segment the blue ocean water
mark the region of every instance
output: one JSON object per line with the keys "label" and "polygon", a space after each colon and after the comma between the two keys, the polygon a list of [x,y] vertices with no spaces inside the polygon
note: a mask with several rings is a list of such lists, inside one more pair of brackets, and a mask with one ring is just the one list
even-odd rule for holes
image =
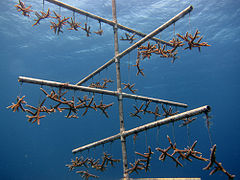
{"label": "blue ocean water", "polygon": [[[93,34],[88,38],[82,30],[78,32],[65,30],[57,36],[50,28],[49,20],[41,21],[40,25],[32,27],[36,15],[32,13],[30,18],[22,16],[14,7],[19,1],[4,0],[0,2],[0,40],[1,44],[0,53],[1,60],[0,75],[2,84],[0,89],[1,99],[0,144],[1,142],[0,180],[25,179],[81,179],[80,175],[70,171],[65,165],[70,163],[76,156],[92,157],[100,160],[103,152],[111,154],[114,158],[121,159],[121,144],[119,140],[73,156],[72,149],[119,133],[119,126],[117,98],[109,96],[95,95],[96,99],[105,103],[115,103],[108,111],[110,118],[105,118],[104,114],[90,110],[83,118],[79,112],[79,119],[68,119],[64,117],[66,113],[53,113],[42,119],[40,125],[29,123],[24,112],[13,112],[6,107],[16,102],[16,97],[26,95],[25,100],[32,105],[37,105],[46,97],[40,90],[40,85],[18,83],[18,76],[23,76],[62,82],[76,83],[109,60],[114,56],[113,34],[112,27],[102,23],[103,37]],[[209,113],[212,117],[210,130],[213,143],[217,145],[216,155],[217,159],[229,173],[236,175],[237,180],[240,176],[239,166],[240,158],[239,153],[240,149],[239,132],[240,125],[238,114],[240,107],[238,100],[240,99],[239,90],[240,86],[239,73],[240,64],[239,60],[240,2],[232,0],[218,0],[173,1],[151,0],[147,1],[137,0],[128,1],[124,0],[117,0],[117,15],[118,23],[148,34],[191,4],[194,8],[192,12],[156,36],[166,41],[171,40],[176,33],[184,34],[188,31],[193,34],[198,28],[204,40],[212,46],[202,48],[200,53],[197,48],[191,51],[179,49],[179,58],[172,64],[170,59],[163,59],[153,55],[141,63],[145,76],[136,76],[136,68],[130,65],[135,64],[137,51],[133,51],[121,59],[121,76],[122,82],[136,83],[137,94],[189,104],[188,109],[178,108],[181,112],[209,104],[213,110]],[[198,177],[211,180],[228,179],[221,171],[209,176],[209,171],[202,170],[208,163],[193,159],[193,162],[181,161],[185,167],[176,167],[174,162],[168,157],[164,162],[158,160],[160,153],[154,150],[157,147],[165,148],[169,145],[166,136],[169,135],[171,139],[176,141],[178,147],[183,149],[197,140],[196,150],[202,152],[203,157],[209,158],[211,145],[204,115],[199,115],[196,121],[190,124],[188,129],[178,127],[180,123],[171,124],[143,132],[138,134],[135,145],[132,136],[127,138],[127,148],[128,162],[133,164],[136,158],[134,151],[142,153],[147,152],[147,146],[151,147],[154,151],[151,161],[150,172],[139,171],[139,174],[133,173],[129,176],[134,178],[147,177]],[[91,1],[87,0],[76,1],[70,0],[64,0],[64,2],[108,19],[112,19],[111,1],[95,0]],[[134,111],[133,105],[140,106],[142,101],[124,99],[124,111],[125,129],[130,129],[154,121],[154,116],[146,115],[141,119],[129,117],[129,113]],[[73,16],[72,12],[49,3],[41,0],[25,0],[25,5],[32,5],[32,9],[37,11],[51,9],[64,16],[69,17]],[[122,164],[118,163],[115,167],[108,167],[105,172],[96,171],[90,168],[89,172],[97,175],[101,179],[107,180],[118,179],[122,178]],[[115,65],[111,65],[84,85],[107,78],[113,79],[114,83],[108,87],[111,91],[116,89]],[[83,24],[87,21],[93,31],[99,30],[99,22],[75,13],[75,18]],[[67,97],[89,95],[89,93],[69,91]],[[119,41],[120,53],[131,45],[127,42]],[[119,30],[119,38],[124,35],[125,31]],[[49,92],[52,88],[41,86]],[[156,107],[153,102],[151,108]],[[126,94],[131,92],[125,89]]]}

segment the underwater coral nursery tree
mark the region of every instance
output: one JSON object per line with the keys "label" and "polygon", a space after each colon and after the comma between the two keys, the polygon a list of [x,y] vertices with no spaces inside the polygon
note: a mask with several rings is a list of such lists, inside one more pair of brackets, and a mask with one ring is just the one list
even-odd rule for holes
{"label": "underwater coral nursery tree", "polygon": [[[208,118],[208,112],[212,109],[208,106],[204,106],[188,111],[180,113],[174,112],[171,106],[187,107],[187,104],[149,97],[137,95],[133,88],[135,84],[125,83],[121,83],[120,60],[127,54],[136,49],[138,50],[136,65],[134,65],[137,69],[137,75],[144,75],[143,71],[140,67],[140,62],[146,58],[149,60],[152,54],[160,55],[161,58],[171,58],[173,63],[177,57],[177,53],[176,49],[183,46],[187,43],[185,49],[192,49],[196,47],[200,49],[203,46],[211,46],[205,42],[199,42],[204,38],[199,36],[200,32],[198,31],[193,35],[187,32],[185,36],[177,34],[178,38],[174,38],[168,42],[159,39],[155,37],[159,33],[192,11],[193,7],[189,6],[171,19],[150,33],[145,34],[122,25],[117,22],[116,9],[116,1],[112,0],[112,10],[113,20],[108,20],[64,3],[56,0],[45,0],[56,5],[67,9],[98,21],[100,25],[99,29],[93,33],[99,35],[103,35],[103,30],[100,23],[105,23],[113,27],[114,37],[114,57],[96,70],[75,84],[58,82],[20,76],[18,79],[20,82],[38,84],[59,88],[58,93],[53,90],[49,93],[41,87],[41,91],[47,96],[37,108],[28,104],[23,99],[25,96],[17,98],[17,103],[9,106],[15,113],[19,108],[31,115],[27,115],[29,122],[40,124],[40,119],[46,117],[40,113],[45,113],[49,114],[57,111],[62,112],[68,109],[67,118],[78,118],[78,111],[84,108],[83,116],[87,113],[89,109],[100,109],[108,119],[107,109],[114,104],[103,104],[102,99],[98,105],[94,99],[94,94],[98,94],[109,95],[117,97],[120,123],[120,133],[75,149],[71,152],[75,153],[90,149],[97,146],[120,139],[122,148],[123,177],[129,180],[129,174],[142,170],[149,171],[149,167],[152,151],[149,146],[148,152],[143,154],[137,152],[135,153],[143,158],[138,160],[134,164],[130,163],[131,168],[128,168],[126,145],[126,138],[131,135],[135,135],[140,132],[180,120],[184,121],[181,126],[185,126],[195,120],[192,116],[204,113]],[[71,17],[62,17],[53,10],[54,16],[52,16],[52,12],[48,9],[47,13],[40,11],[40,15],[37,11],[32,10],[30,5],[28,7],[20,0],[19,3],[14,7],[25,16],[30,17],[30,13],[34,12],[37,18],[32,26],[38,26],[42,20],[50,18],[55,21],[50,21],[50,28],[58,35],[63,32],[63,27],[69,24],[68,30],[82,30],[86,32],[86,36],[90,38],[91,32],[91,28],[86,22],[83,27],[76,21],[75,16]],[[216,144],[212,149],[210,159],[202,158],[201,153],[194,150],[196,142],[190,147],[181,150],[176,148],[176,144],[173,144],[169,137],[168,138],[170,145],[167,149],[156,148],[156,150],[162,153],[158,159],[163,161],[168,156],[177,163],[177,165],[183,166],[174,155],[177,154],[183,159],[191,161],[190,157],[205,161],[210,161],[210,164],[204,169],[209,170],[215,162],[218,166],[209,174],[212,174],[219,170],[223,171],[228,177],[233,178],[234,176],[228,173],[215,159]],[[150,113],[154,115],[156,121],[131,129],[126,131],[124,126],[123,109],[123,98],[139,99],[147,102],[146,104],[142,103],[141,107],[133,106],[137,110],[129,116],[141,118],[140,114]],[[89,158],[78,157],[66,166],[71,170],[77,167],[85,166],[88,169],[88,164],[97,170],[105,170],[108,163],[112,164],[121,161],[113,158],[105,152],[101,163]],[[107,84],[114,82],[110,79],[104,79],[103,83],[98,82],[90,84],[88,87],[81,85],[90,79],[113,63],[116,65],[116,73],[117,91],[106,90]],[[124,36],[120,40],[132,43],[136,40],[135,35],[142,38],[122,52],[119,53],[118,33],[118,28],[127,31]],[[63,96],[68,92],[62,90],[74,90],[94,93],[92,97],[83,96],[83,98],[79,97],[68,100]],[[149,110],[149,105],[151,102],[160,103],[162,106],[164,119],[156,120],[160,115],[158,105],[154,111]],[[91,174],[87,171],[77,171],[84,179],[93,178],[97,178],[98,176]],[[47,98],[58,104],[49,108],[44,105],[46,98]],[[149,40],[157,42],[153,46],[149,41],[147,46],[142,45]],[[130,90],[133,94],[128,94],[121,91],[124,89]],[[167,153],[171,148],[174,152],[171,154]],[[173,48],[167,50],[166,46]],[[165,105],[171,105],[168,109]],[[27,104],[25,109],[22,105]],[[133,33],[131,36],[128,33]]]}

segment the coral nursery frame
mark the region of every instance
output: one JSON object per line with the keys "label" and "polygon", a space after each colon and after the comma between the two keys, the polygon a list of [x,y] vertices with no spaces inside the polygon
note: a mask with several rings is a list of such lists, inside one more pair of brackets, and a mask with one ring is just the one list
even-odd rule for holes
{"label": "coral nursery frame", "polygon": [[[146,124],[129,130],[125,130],[124,124],[123,109],[123,99],[126,98],[137,99],[141,100],[148,101],[182,107],[187,107],[187,104],[143,96],[133,94],[129,94],[122,92],[121,81],[120,63],[121,58],[137,48],[148,40],[153,40],[172,47],[173,45],[170,43],[159,39],[154,36],[161,32],[184,16],[192,11],[194,7],[189,6],[171,19],[150,33],[146,34],[139,32],[128,27],[122,25],[117,22],[116,8],[116,4],[115,0],[112,0],[112,12],[113,20],[108,20],[64,3],[56,0],[45,0],[56,5],[67,9],[74,12],[78,13],[107,24],[113,27],[114,35],[114,44],[115,56],[103,65],[93,72],[75,84],[70,84],[26,77],[20,76],[18,77],[19,82],[30,83],[44,85],[53,87],[69,89],[87,92],[90,92],[107,95],[116,96],[118,100],[118,111],[120,123],[120,132],[117,134],[107,138],[77,148],[72,150],[73,153],[75,153],[90,149],[97,146],[119,139],[121,140],[122,152],[123,174],[123,179],[129,179],[127,156],[126,148],[126,138],[131,135],[156,127],[183,119],[203,113],[207,113],[211,110],[210,106],[204,106],[194,109],[175,115]],[[116,74],[117,90],[113,91],[88,87],[81,85],[85,82],[109,66],[115,62],[116,68]],[[122,52],[119,52],[118,35],[118,28],[135,34],[143,38]]]}

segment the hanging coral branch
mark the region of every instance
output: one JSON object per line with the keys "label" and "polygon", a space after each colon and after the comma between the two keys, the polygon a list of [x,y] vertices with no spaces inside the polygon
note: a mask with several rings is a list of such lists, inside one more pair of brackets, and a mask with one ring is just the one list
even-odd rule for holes
{"label": "hanging coral branch", "polygon": [[140,66],[140,58],[141,54],[139,50],[138,52],[136,62],[136,64],[132,66],[138,67],[137,68],[137,74],[136,75],[142,74],[140,75],[144,76],[143,70],[145,69],[141,69]]}
{"label": "hanging coral branch", "polygon": [[[177,57],[177,53],[176,48],[181,46],[180,42],[175,46],[171,49],[169,50],[165,50],[166,46],[167,45],[163,45],[163,47],[161,47],[161,44],[157,43],[159,44],[152,45],[149,41],[147,46],[143,46],[143,45],[138,48],[138,58],[141,58],[139,59],[144,60],[146,58],[150,59],[152,53],[159,55],[160,55],[161,58],[173,58],[173,63]],[[172,40],[171,41],[172,43]]]}
{"label": "hanging coral branch", "polygon": [[157,118],[161,116],[159,112],[159,108],[157,104],[153,113],[153,111],[146,111],[149,113],[154,115],[154,119],[156,120]]}
{"label": "hanging coral branch", "polygon": [[85,179],[86,180],[87,180],[91,177],[96,178],[100,178],[98,176],[91,174],[87,171],[79,171],[75,172],[82,175],[80,176]]}
{"label": "hanging coral branch", "polygon": [[48,9],[47,12],[48,13],[46,13],[42,11],[39,12],[43,15],[41,15],[37,12],[35,12],[35,14],[37,17],[37,19],[34,19],[35,23],[31,26],[34,26],[41,23],[39,22],[43,19],[45,19],[51,17],[50,14],[50,9]]}
{"label": "hanging coral branch", "polygon": [[35,111],[34,114],[31,110],[27,109],[26,108],[26,112],[30,113],[31,115],[32,116],[26,115],[26,116],[28,119],[28,121],[33,123],[37,122],[38,125],[40,125],[40,119],[46,117],[45,115],[40,116],[41,111],[42,112],[46,112],[46,110],[44,106],[43,105],[46,100],[45,98],[40,104],[38,107],[35,107],[31,105],[26,105],[26,107],[28,107]]}
{"label": "hanging coral branch", "polygon": [[[200,43],[203,37],[204,36],[199,36],[200,33],[197,29],[194,35],[192,35],[187,32],[185,36],[178,34],[177,35],[179,38],[174,38],[168,42],[171,43],[173,47],[174,48],[166,50],[166,45],[165,43],[162,47],[160,43],[159,43],[152,45],[149,41],[147,45],[147,46],[142,45],[139,47],[138,48],[136,64],[137,70],[138,70],[137,75],[140,73],[143,75],[144,75],[142,71],[144,69],[140,69],[140,60],[144,60],[145,58],[150,59],[150,58],[152,55],[152,53],[159,55],[160,55],[161,58],[172,58],[172,63],[174,63],[177,58],[180,58],[177,56],[178,52],[176,49],[185,45],[185,43],[179,39],[180,38],[185,41],[188,45],[188,47],[185,47],[184,50],[186,49],[190,49],[190,50],[194,47],[198,47],[200,52],[200,48],[203,46],[210,46],[208,43],[204,42]],[[123,36],[121,40],[129,40],[130,35],[126,36],[128,38],[124,39]]]}
{"label": "hanging coral branch", "polygon": [[71,17],[71,21],[67,21],[70,26],[71,27],[67,29],[69,30],[73,30],[78,31],[78,28],[82,26],[79,25],[81,24],[74,21],[76,20]]}
{"label": "hanging coral branch", "polygon": [[99,35],[102,36],[103,32],[103,30],[101,29],[97,30],[99,31],[94,31],[94,33]]}
{"label": "hanging coral branch", "polygon": [[13,111],[14,112],[19,111],[19,107],[24,113],[25,111],[24,107],[23,109],[23,104],[26,104],[26,101],[22,100],[26,97],[25,96],[21,97],[21,98],[17,96],[17,103],[16,104],[12,103],[12,105],[8,106],[7,109],[12,109]]}
{"label": "hanging coral branch", "polygon": [[96,34],[102,36],[103,32],[101,25],[101,21],[99,21],[99,30],[94,32]]}
{"label": "hanging coral branch", "polygon": [[[82,109],[84,110],[82,116],[86,115],[90,108],[91,109],[95,110],[100,109],[108,119],[110,117],[109,116],[107,112],[107,109],[113,105],[115,103],[105,104],[104,104],[101,100],[99,105],[98,106],[94,100],[94,96],[90,97],[89,99],[87,95],[83,96],[83,98],[77,97],[78,101],[76,101],[74,96],[72,96],[72,99],[67,99],[63,96],[69,91],[63,91],[62,88],[59,88],[58,93],[53,90],[49,93],[42,88],[39,89],[46,95],[46,98],[41,102],[39,106],[35,107],[35,106],[27,104],[27,102],[23,100],[25,96],[21,97],[17,97],[17,103],[12,103],[12,105],[8,106],[7,105],[7,109],[12,109],[13,112],[19,111],[20,108],[23,112],[29,113],[31,115],[25,115],[28,119],[28,121],[33,123],[37,122],[38,125],[40,125],[40,119],[41,119],[47,116],[41,113],[45,113],[49,114],[54,113],[57,111],[62,112],[66,110],[68,111],[68,112],[65,117],[70,119],[71,118],[79,118],[78,116],[78,112],[81,108]],[[46,99],[50,99],[58,104],[52,105],[51,104],[49,109],[44,104],[46,100]],[[111,81],[106,79],[105,79],[105,81]]]}
{"label": "hanging coral branch", "polygon": [[94,102],[94,107],[100,109],[104,114],[108,119],[109,117],[109,116],[106,110],[114,104],[114,103],[107,104],[103,104],[103,103],[101,100],[99,105],[96,105]]}
{"label": "hanging coral branch", "polygon": [[[102,161],[101,163],[99,159],[96,160],[91,158],[85,158],[81,156],[79,159],[79,157],[75,157],[77,158],[71,160],[71,164],[67,164],[66,167],[68,167],[70,171],[74,170],[76,168],[84,167],[88,169],[90,168],[101,171],[105,171],[109,163],[112,166],[110,167],[114,167],[114,163],[119,163],[120,161],[120,159],[113,159],[112,155],[108,154],[105,152],[103,152]],[[86,175],[88,174],[84,172],[89,172],[87,171],[76,171],[76,173],[80,173],[81,174]],[[81,177],[85,178],[87,177],[83,176]],[[94,175],[95,176],[90,176],[92,177],[96,176]]]}
{"label": "hanging coral branch", "polygon": [[[161,152],[162,153],[159,157],[159,160],[164,161],[167,156],[171,158],[175,163],[176,161],[176,166],[180,166],[183,167],[183,166],[179,160],[181,158],[182,160],[187,159],[188,161],[192,161],[193,160],[189,158],[192,157],[199,160],[204,161],[208,161],[208,159],[202,157],[202,153],[195,150],[194,149],[196,145],[197,141],[195,141],[191,147],[184,148],[184,150],[178,149],[176,146],[176,142],[174,145],[172,142],[169,136],[167,136],[167,138],[169,142],[170,146],[169,147],[165,149],[162,149],[158,147],[157,146],[156,150]],[[172,154],[168,153],[172,148],[173,152]],[[179,155],[176,157],[173,156],[177,154]]]}
{"label": "hanging coral branch", "polygon": [[176,49],[177,48],[186,45],[182,42],[184,41],[179,40],[179,38],[176,38],[176,40],[173,36],[173,39],[168,42],[172,43],[173,47],[170,51],[171,52],[175,51]]}
{"label": "hanging coral branch", "polygon": [[124,85],[123,89],[127,89],[126,88],[130,90],[131,92],[135,94],[135,92],[138,90],[132,88],[135,86],[135,82],[134,84],[126,83],[122,83],[122,85]]}
{"label": "hanging coral branch", "polygon": [[137,39],[138,38],[134,38],[134,37],[136,34],[137,33],[132,33],[134,34],[130,35],[127,33],[125,33],[125,38],[123,37],[120,38],[120,40],[125,41],[129,41],[130,44],[134,42],[133,41]]}
{"label": "hanging coral branch", "polygon": [[79,167],[86,166],[84,167],[88,168],[87,163],[89,160],[88,158],[84,159],[83,157],[78,158],[77,156],[74,161],[72,158],[71,163],[73,164],[69,164],[65,165],[70,169],[71,172],[74,168]]}
{"label": "hanging coral branch", "polygon": [[94,98],[94,95],[93,95],[88,104],[84,103],[83,103],[85,110],[83,114],[81,115],[83,116],[87,113],[89,108],[91,108],[95,110],[96,112],[97,108],[96,110],[95,106],[91,106],[93,102]]}
{"label": "hanging coral branch", "polygon": [[173,110],[171,106],[170,105],[169,109],[166,109],[162,103],[162,108],[164,112],[163,116],[168,117],[179,113],[179,111],[173,112]]}
{"label": "hanging coral branch", "polygon": [[143,110],[144,115],[147,111],[149,113],[151,112],[147,110],[149,106],[152,101],[150,100],[148,100],[145,105],[145,108]]}
{"label": "hanging coral branch", "polygon": [[197,29],[194,35],[191,35],[191,34],[187,32],[185,36],[178,34],[176,35],[188,43],[188,47],[187,47],[183,49],[188,49],[192,50],[193,47],[198,47],[198,48],[200,52],[200,48],[203,46],[212,46],[210,45],[206,42],[204,42],[200,43],[203,37],[203,36],[200,37],[199,35],[200,33]]}
{"label": "hanging coral branch", "polygon": [[[67,22],[70,26],[71,27],[66,29],[69,30],[73,30],[78,31],[78,27],[79,28],[83,29],[86,33],[87,37],[89,37],[91,33],[90,30],[90,26],[87,25],[87,23],[85,23],[84,27],[81,27],[80,24],[81,23],[75,22],[75,14],[73,18],[71,16],[71,20],[72,21],[67,21],[70,17],[64,17],[62,20],[61,17],[62,16],[58,15],[54,10],[55,17],[50,16],[50,9],[48,9],[47,13],[46,13],[42,11],[41,10],[39,14],[37,11],[35,11],[36,19],[34,19],[35,23],[31,26],[37,26],[35,25],[40,24],[40,22],[42,19],[51,18],[57,19],[57,22],[50,21],[50,29],[53,29],[54,33],[58,35],[59,35],[60,32],[63,33],[63,29],[62,31],[63,26],[67,24]],[[33,7],[32,6],[26,7],[24,3],[20,0],[18,1],[20,2],[16,5],[15,6],[17,9],[17,11],[21,11],[24,16],[26,16],[30,17],[30,12],[35,12],[29,8]],[[100,25],[100,29],[98,31],[94,32],[95,34],[102,35],[103,33],[103,31],[101,27],[101,23],[99,20]]]}
{"label": "hanging coral branch", "polygon": [[130,163],[131,167],[132,168],[127,169],[127,172],[130,174],[134,172],[136,172],[138,175],[138,170],[142,170],[145,169],[144,163],[143,163],[141,159],[137,159],[139,160],[136,160],[134,164]]}
{"label": "hanging coral branch", "polygon": [[[78,118],[77,113],[78,109],[81,108],[82,108],[82,104],[81,104],[77,106],[75,106],[75,99],[73,95],[72,99],[73,100],[68,102],[70,103],[67,103],[68,107],[64,107],[60,109],[65,110],[69,110],[68,114],[64,117],[68,118]],[[64,99],[65,101],[67,100],[65,99]],[[74,112],[73,113],[73,114],[70,113]]]}
{"label": "hanging coral branch", "polygon": [[90,30],[91,27],[87,25],[89,24],[85,23],[84,25],[84,29],[82,26],[81,29],[82,29],[86,32],[86,36],[89,37],[91,33]]}
{"label": "hanging coral branch", "polygon": [[176,46],[169,50],[165,50],[166,46],[167,45],[163,45],[162,49],[161,46],[161,44],[158,43],[157,46],[158,44],[158,48],[156,48],[153,52],[153,53],[158,54],[159,54],[161,58],[173,58],[172,61],[173,64],[174,62],[178,57],[179,56],[176,56],[178,52],[179,51],[175,51],[177,47],[178,47],[180,46]]}
{"label": "hanging coral branch", "polygon": [[[81,115],[84,116],[87,112],[89,108],[91,108],[95,110],[97,109],[93,106],[90,105],[93,103],[94,96],[90,99],[89,100],[87,96],[82,97],[84,98],[83,99],[82,101],[80,97],[78,97],[79,102],[76,103],[79,105],[75,105],[75,99],[76,98],[72,97],[72,100],[67,100],[66,98],[62,97],[67,91],[61,94],[61,91],[59,91],[59,94],[56,94],[53,90],[50,95],[44,90],[45,89],[40,88],[46,95],[46,96],[54,101],[58,102],[59,103],[57,107],[60,108],[58,107],[62,104],[69,106],[58,109],[59,111],[62,110],[69,110],[68,114],[64,117],[71,118],[78,118],[77,113],[78,109],[86,108],[83,114]],[[71,115],[72,111],[75,114]]]}
{"label": "hanging coral branch", "polygon": [[70,17],[65,18],[64,16],[62,20],[60,15],[59,15],[54,11],[53,11],[55,15],[56,16],[52,18],[57,19],[58,22],[56,23],[52,21],[49,23],[53,24],[49,27],[52,29],[53,29],[55,34],[59,35],[59,32],[63,33],[62,28],[65,24],[66,26],[67,21],[69,18]]}
{"label": "hanging coral branch", "polygon": [[220,163],[217,161],[216,160],[216,154],[215,156],[216,148],[216,143],[211,149],[211,151],[209,163],[205,168],[202,169],[205,170],[209,170],[214,164],[216,165],[212,171],[211,171],[209,175],[211,175],[217,172],[217,171],[221,171],[227,175],[229,179],[234,179],[235,175],[233,175],[228,172],[223,168],[222,163]]}
{"label": "hanging coral branch", "polygon": [[154,154],[151,149],[149,145],[148,150],[150,151],[147,153],[142,154],[138,152],[135,152],[136,154],[141,156],[141,157],[146,158],[140,161],[147,163],[143,166],[145,167],[145,172],[149,171],[150,161],[152,153],[153,154]]}
{"label": "hanging coral branch", "polygon": [[137,117],[141,119],[141,116],[138,114],[141,112],[143,112],[142,107],[143,109],[144,101],[139,108],[134,105],[133,107],[137,110],[133,113],[130,113],[130,116],[133,117]]}
{"label": "hanging coral branch", "polygon": [[197,119],[198,118],[194,117],[192,119],[190,117],[182,119],[184,122],[178,126],[181,127],[185,126],[189,124]]}
{"label": "hanging coral branch", "polygon": [[97,88],[103,89],[107,88],[107,84],[110,83],[112,83],[114,81],[110,79],[105,79],[107,78],[103,79],[103,83],[102,84],[99,82],[94,82],[96,83],[92,82],[88,87]]}
{"label": "hanging coral branch", "polygon": [[[153,101],[149,100],[145,105],[145,108],[144,105],[144,101],[139,108],[134,105],[133,107],[135,108],[135,112],[131,113],[130,114],[131,117],[137,117],[141,119],[141,116],[138,114],[140,113],[147,114],[145,113],[153,114],[155,119],[156,120],[159,116],[160,118],[161,114],[159,112],[159,108],[157,104],[154,111],[148,110],[147,109],[149,108],[149,104]],[[179,111],[173,112],[173,108],[170,106],[168,110],[162,103],[162,108],[164,112],[164,113],[161,115],[166,117],[164,118],[168,118],[167,117],[175,115],[179,113]],[[188,123],[190,123],[189,121]]]}
{"label": "hanging coral branch", "polygon": [[107,166],[109,162],[113,168],[114,167],[114,163],[119,163],[120,161],[120,159],[113,159],[111,155],[104,152],[103,155],[104,153],[104,157],[102,157],[106,160],[106,164]]}
{"label": "hanging coral branch", "polygon": [[16,7],[18,12],[22,11],[20,12],[22,12],[22,15],[29,17],[31,16],[29,14],[34,11],[29,8],[33,7],[31,6],[26,7],[24,3],[20,0],[18,1],[20,2],[16,5],[14,6]]}

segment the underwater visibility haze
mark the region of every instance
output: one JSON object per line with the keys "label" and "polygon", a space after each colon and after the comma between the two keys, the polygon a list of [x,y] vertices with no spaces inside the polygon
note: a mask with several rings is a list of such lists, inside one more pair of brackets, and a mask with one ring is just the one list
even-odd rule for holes
{"label": "underwater visibility haze", "polygon": [[[132,51],[120,60],[121,78],[123,83],[135,84],[133,88],[138,95],[179,102],[187,104],[187,108],[173,106],[173,110],[182,112],[206,105],[211,107],[209,123],[205,114],[196,115],[197,119],[192,122],[187,126],[179,127],[182,122],[177,122],[148,130],[126,138],[127,153],[129,169],[140,156],[134,152],[148,153],[149,146],[155,154],[151,154],[150,171],[140,170],[138,175],[135,171],[130,174],[130,178],[148,178],[199,177],[203,180],[211,180],[228,179],[227,175],[220,171],[210,175],[211,170],[202,170],[209,163],[192,158],[192,162],[179,159],[183,166],[176,167],[176,163],[168,156],[164,161],[158,160],[161,153],[155,150],[156,146],[165,149],[169,146],[168,135],[172,141],[176,143],[178,148],[183,149],[192,145],[197,139],[195,150],[201,152],[203,157],[209,158],[211,145],[216,144],[216,159],[229,173],[235,175],[238,180],[240,176],[239,164],[240,160],[240,122],[238,113],[240,108],[239,98],[240,78],[239,38],[240,28],[240,0],[185,0],[179,1],[165,0],[116,0],[117,14],[118,23],[144,33],[148,34],[189,6],[193,5],[193,10],[175,23],[167,28],[155,37],[168,41],[180,34],[193,34],[198,30],[203,38],[201,42],[207,42],[210,46],[202,46],[200,52],[198,48],[186,49],[179,47],[177,57],[172,64],[172,58],[161,58],[155,54],[141,61],[140,68],[144,71],[144,76],[139,73],[136,67],[137,50]],[[89,108],[83,117],[83,109],[78,114],[79,118],[66,118],[67,111],[48,114],[37,123],[28,122],[28,118],[24,112],[15,112],[6,108],[16,102],[17,96],[24,96],[24,101],[32,105],[37,106],[47,97],[40,88],[49,93],[53,90],[58,93],[57,88],[41,85],[18,82],[18,77],[23,76],[72,84],[76,83],[114,57],[114,39],[112,26],[73,12],[42,0],[24,0],[25,5],[38,12],[50,9],[52,17],[55,12],[63,17],[74,17],[83,28],[77,31],[66,29],[70,27],[63,27],[59,33],[54,33],[54,25],[47,19],[42,19],[39,24],[32,26],[37,16],[31,11],[30,17],[22,15],[15,7],[19,2],[18,0],[0,0],[0,40],[1,44],[0,53],[1,64],[0,69],[1,86],[0,91],[1,96],[0,145],[0,179],[7,180],[24,180],[28,179],[41,180],[56,179],[63,180],[82,179],[81,175],[74,172],[87,169],[83,167],[70,171],[66,165],[71,164],[71,160],[81,156],[102,160],[103,152],[111,155],[113,159],[122,159],[121,142],[117,140],[73,155],[72,150],[76,148],[119,133],[118,98],[107,95],[94,94],[94,101],[112,105],[107,109],[107,115],[99,109]],[[61,0],[63,2],[107,19],[112,20],[112,0]],[[141,118],[129,116],[145,101],[123,98],[124,121],[126,130],[155,121],[154,115],[150,113],[142,113]],[[102,172],[89,167],[89,172],[104,180],[116,180],[123,177],[122,162],[114,162],[114,167],[109,166]],[[87,86],[97,81],[104,82],[105,77],[114,81],[108,84],[106,89],[116,92],[116,68],[114,63],[82,85]],[[132,45],[129,41],[120,41],[126,37],[126,31],[118,29],[119,53]],[[69,89],[66,95],[68,99],[87,96],[91,98],[93,94]],[[85,23],[91,27],[91,33],[89,38],[84,30]],[[159,109],[161,116],[156,119],[164,118],[161,103]],[[157,103],[151,103],[149,107],[153,111]],[[103,35],[95,34],[99,29],[103,30]],[[131,90],[127,88],[122,91],[131,94]],[[137,34],[133,43],[141,39]],[[49,97],[45,103],[51,104]]]}

